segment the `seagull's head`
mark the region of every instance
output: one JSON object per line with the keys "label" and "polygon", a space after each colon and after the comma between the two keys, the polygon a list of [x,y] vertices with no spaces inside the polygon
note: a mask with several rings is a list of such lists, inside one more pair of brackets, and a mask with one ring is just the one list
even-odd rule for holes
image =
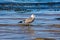
{"label": "seagull's head", "polygon": [[35,15],[33,14],[30,16],[33,18],[35,18]]}

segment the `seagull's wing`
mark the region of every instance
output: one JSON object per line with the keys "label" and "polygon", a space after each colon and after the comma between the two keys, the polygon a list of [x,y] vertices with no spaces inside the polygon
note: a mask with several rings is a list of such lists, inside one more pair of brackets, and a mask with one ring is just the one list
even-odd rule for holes
{"label": "seagull's wing", "polygon": [[31,23],[34,19],[30,17],[30,18],[25,19],[24,22],[27,23]]}
{"label": "seagull's wing", "polygon": [[23,21],[27,21],[33,19],[31,18],[26,18],[28,19],[24,19]]}

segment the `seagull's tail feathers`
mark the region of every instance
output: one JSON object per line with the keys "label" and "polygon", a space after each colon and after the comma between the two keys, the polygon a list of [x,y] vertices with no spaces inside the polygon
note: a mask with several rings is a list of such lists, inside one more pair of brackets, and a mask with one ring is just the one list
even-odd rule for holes
{"label": "seagull's tail feathers", "polygon": [[18,23],[25,23],[25,20],[21,20],[23,21],[19,21]]}
{"label": "seagull's tail feathers", "polygon": [[23,23],[23,21],[19,21],[18,23]]}

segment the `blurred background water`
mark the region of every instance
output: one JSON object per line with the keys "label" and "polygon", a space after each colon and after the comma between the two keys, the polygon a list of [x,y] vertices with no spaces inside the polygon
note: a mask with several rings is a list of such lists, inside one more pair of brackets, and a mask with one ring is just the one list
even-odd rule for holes
{"label": "blurred background water", "polygon": [[[54,40],[52,39],[56,40],[60,40],[60,0],[1,0],[0,3],[0,40],[37,40],[37,38],[49,38],[47,39],[51,40],[49,39]],[[19,23],[17,23],[21,20],[25,20],[23,19],[30,17],[31,14],[35,14],[36,18],[35,16],[35,21],[32,23],[30,23],[34,26],[19,26]]]}

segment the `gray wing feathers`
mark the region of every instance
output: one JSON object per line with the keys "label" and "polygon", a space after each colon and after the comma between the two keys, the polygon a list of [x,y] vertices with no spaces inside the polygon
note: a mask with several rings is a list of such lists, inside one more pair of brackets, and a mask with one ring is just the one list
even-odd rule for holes
{"label": "gray wing feathers", "polygon": [[23,21],[26,23],[30,23],[35,19],[33,18],[28,18]]}

